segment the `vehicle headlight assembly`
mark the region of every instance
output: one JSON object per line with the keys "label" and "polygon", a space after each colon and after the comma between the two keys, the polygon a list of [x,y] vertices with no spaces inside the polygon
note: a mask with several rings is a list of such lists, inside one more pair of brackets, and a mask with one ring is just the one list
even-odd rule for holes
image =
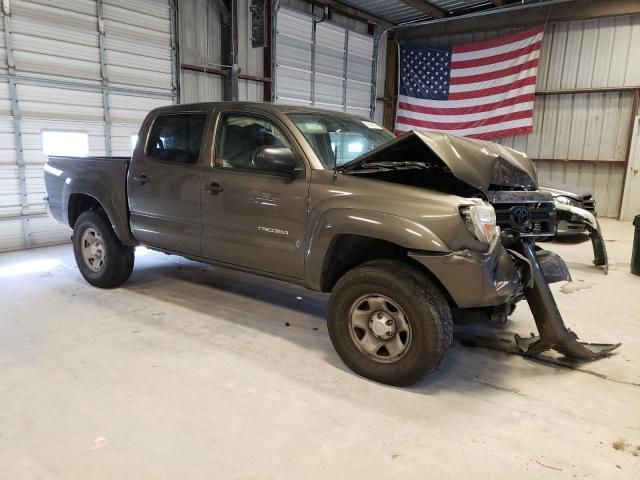
{"label": "vehicle headlight assembly", "polygon": [[564,205],[568,205],[578,207],[580,207],[580,203],[575,200],[569,197],[563,196],[557,196],[556,198],[555,196],[555,201],[559,203]]}
{"label": "vehicle headlight assembly", "polygon": [[469,205],[460,207],[460,212],[466,227],[473,237],[489,246],[498,234],[499,230],[496,224],[496,216],[494,208],[490,204],[483,203],[476,205]]}

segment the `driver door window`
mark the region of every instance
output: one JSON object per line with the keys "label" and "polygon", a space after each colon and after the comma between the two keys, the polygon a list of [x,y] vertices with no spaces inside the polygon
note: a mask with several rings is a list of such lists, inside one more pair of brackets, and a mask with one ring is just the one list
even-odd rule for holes
{"label": "driver door window", "polygon": [[268,120],[256,116],[237,114],[228,114],[222,116],[215,158],[215,166],[219,168],[240,170],[257,171],[253,163],[253,156],[257,148],[264,146],[278,146],[290,148],[290,145],[280,129]]}

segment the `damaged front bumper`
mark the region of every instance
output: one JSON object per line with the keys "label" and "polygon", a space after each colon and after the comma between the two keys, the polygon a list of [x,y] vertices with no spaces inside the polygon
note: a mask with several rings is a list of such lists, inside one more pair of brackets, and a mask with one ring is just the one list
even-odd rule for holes
{"label": "damaged front bumper", "polygon": [[592,213],[584,209],[570,205],[556,203],[556,216],[558,220],[569,224],[582,224],[588,231],[592,243],[594,254],[594,265],[602,267],[606,275],[608,272],[608,258],[605,243],[602,234],[601,228],[597,219]]}
{"label": "damaged front bumper", "polygon": [[409,256],[422,264],[437,277],[459,308],[466,308],[496,306],[507,303],[521,291],[521,278],[509,254],[497,238],[486,253],[467,250],[463,250],[444,255],[436,255],[419,252],[410,252]]}

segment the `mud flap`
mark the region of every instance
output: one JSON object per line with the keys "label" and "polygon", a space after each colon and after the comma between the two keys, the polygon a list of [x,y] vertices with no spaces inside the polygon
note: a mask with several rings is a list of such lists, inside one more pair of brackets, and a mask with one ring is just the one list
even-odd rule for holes
{"label": "mud flap", "polygon": [[535,322],[540,335],[524,338],[516,334],[515,339],[518,346],[527,356],[536,356],[547,350],[552,349],[567,356],[582,360],[591,360],[603,357],[613,350],[620,346],[620,344],[601,344],[580,342],[576,334],[566,327],[549,287],[535,249],[535,245],[532,239],[522,238],[522,255],[528,260],[532,282],[524,288],[524,293],[534,317]]}

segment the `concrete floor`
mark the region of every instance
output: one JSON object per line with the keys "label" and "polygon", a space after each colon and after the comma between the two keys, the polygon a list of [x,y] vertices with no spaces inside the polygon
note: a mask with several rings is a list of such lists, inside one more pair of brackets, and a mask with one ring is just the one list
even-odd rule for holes
{"label": "concrete floor", "polygon": [[[535,478],[640,479],[640,313],[640,278],[628,273],[633,226],[605,219],[603,223],[612,266],[608,277],[591,265],[590,243],[563,242],[544,245],[567,258],[578,288],[552,287],[567,322],[585,340],[624,342],[616,356],[572,369],[530,360],[500,351],[462,346],[458,338],[441,370],[414,388],[400,389],[379,385],[357,377],[344,367],[330,345],[324,319],[327,297],[285,284],[146,251],[139,252],[133,277],[125,287],[108,292],[87,286],[76,269],[69,245],[0,255],[0,479],[95,479],[132,478],[303,479],[462,478],[465,474],[494,479]],[[492,329],[494,338],[510,339],[512,331],[526,334],[534,325],[525,304],[521,304],[505,329]]]}

